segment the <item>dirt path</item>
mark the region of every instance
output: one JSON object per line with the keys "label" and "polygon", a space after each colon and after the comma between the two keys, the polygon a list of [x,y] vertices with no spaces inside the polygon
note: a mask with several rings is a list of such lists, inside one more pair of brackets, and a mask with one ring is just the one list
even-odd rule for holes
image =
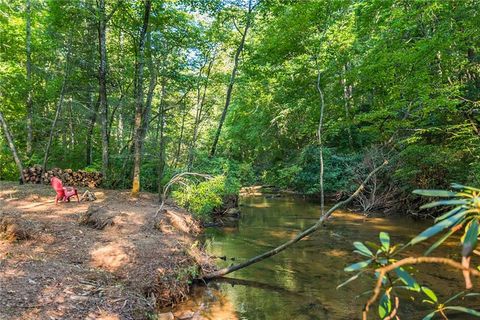
{"label": "dirt path", "polygon": [[[12,227],[26,231],[27,240],[13,240],[8,234],[0,229],[0,319],[151,319],[156,307],[167,305],[183,298],[188,290],[188,279],[208,266],[208,259],[195,247],[194,236],[198,231],[198,224],[184,211],[172,205],[154,218],[158,206],[155,195],[144,193],[137,198],[131,198],[128,192],[105,190],[94,190],[98,199],[94,202],[68,203],[54,204],[54,192],[48,186],[32,185],[19,186],[12,183],[0,182],[0,221],[16,224]],[[88,225],[79,225],[79,219],[85,219],[87,212],[95,219],[105,222],[105,228],[101,230]]]}

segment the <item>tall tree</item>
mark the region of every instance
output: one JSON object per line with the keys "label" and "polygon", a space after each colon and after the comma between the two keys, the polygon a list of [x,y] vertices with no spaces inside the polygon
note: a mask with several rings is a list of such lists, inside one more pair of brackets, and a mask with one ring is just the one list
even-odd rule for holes
{"label": "tall tree", "polygon": [[118,0],[115,6],[107,16],[105,0],[97,0],[97,21],[98,41],[99,63],[98,75],[99,87],[99,103],[101,127],[102,153],[102,173],[105,180],[108,180],[108,175],[110,156],[109,146],[110,144],[109,119],[109,111],[107,89],[108,62],[107,51],[107,24],[114,14],[122,4],[122,0]]}
{"label": "tall tree", "polygon": [[324,212],[324,161],[323,148],[322,133],[324,117],[325,106],[324,95],[321,85],[321,74],[322,76],[321,70],[318,70],[316,85],[317,90],[319,94],[320,104],[320,115],[317,133],[318,135],[318,142],[320,154],[319,157],[320,166],[319,175],[320,194],[321,206],[321,213],[323,216]]}
{"label": "tall tree", "polygon": [[[188,158],[188,162],[187,167],[190,172],[193,165],[194,160],[196,143],[198,138],[199,133],[199,129],[203,114],[204,105],[212,67],[216,57],[216,53],[215,49],[211,56],[207,55],[203,64],[199,71],[198,81],[196,91],[196,106],[193,133],[191,144],[189,149]],[[204,76],[204,71],[205,67],[207,69]],[[202,81],[203,83],[203,89],[202,86]],[[203,76],[205,78],[203,81]]]}
{"label": "tall tree", "polygon": [[166,85],[165,80],[162,80],[161,89],[161,95],[159,104],[158,109],[158,119],[156,131],[156,139],[155,144],[158,148],[158,155],[157,178],[157,183],[158,193],[161,199],[163,192],[163,184],[162,182],[164,175],[166,161],[165,160],[165,151],[166,143],[164,134],[165,130],[165,105]]}
{"label": "tall tree", "polygon": [[105,0],[100,0],[97,2],[98,6],[98,35],[99,47],[98,45],[100,59],[99,66],[99,73],[98,77],[99,83],[99,104],[101,115],[101,120],[102,152],[102,172],[104,179],[107,179],[109,164],[109,145],[108,122],[108,109],[106,77],[107,77],[107,60],[106,37],[107,19],[105,5]]}
{"label": "tall tree", "polygon": [[23,167],[22,162],[18,154],[17,150],[15,146],[14,140],[11,134],[8,126],[5,120],[2,112],[0,110],[0,124],[3,130],[8,144],[11,150],[20,175],[20,179],[24,182],[23,171]]}
{"label": "tall tree", "polygon": [[90,111],[89,123],[88,124],[86,142],[86,165],[88,166],[93,163],[93,151],[92,153],[93,145],[92,143],[95,124],[97,120],[97,116],[100,103],[100,98],[95,103],[94,99],[93,92],[90,91],[88,95],[89,103],[88,103]]}
{"label": "tall tree", "polygon": [[157,83],[157,73],[153,58],[152,51],[151,32],[147,32],[147,38],[148,56],[147,63],[150,76],[149,84],[146,98],[145,105],[142,116],[141,141],[143,142],[146,137],[148,130],[150,122],[150,118],[152,109],[152,104]]}
{"label": "tall tree", "polygon": [[143,88],[144,58],[145,45],[151,7],[151,0],[144,0],[144,14],[142,27],[139,36],[137,61],[135,71],[136,78],[135,85],[135,110],[134,133],[134,164],[133,171],[132,194],[137,194],[140,190],[140,180],[142,156],[143,141],[142,126],[144,110],[143,101],[144,97]]}
{"label": "tall tree", "polygon": [[229,83],[227,87],[225,103],[214,138],[210,153],[210,157],[214,156],[216,152],[218,142],[221,132],[227,113],[231,101],[231,97],[234,85],[238,67],[240,55],[243,50],[247,34],[252,22],[252,12],[254,8],[252,4],[252,0],[249,0],[245,26],[243,32],[238,29],[241,34],[241,39],[239,44],[235,52],[234,59],[234,64],[231,73]]}
{"label": "tall tree", "polygon": [[[48,159],[50,154],[50,150],[53,140],[55,133],[57,123],[59,119],[63,104],[65,96],[66,86],[68,77],[71,49],[71,44],[69,44],[68,47],[65,62],[64,73],[61,87],[60,94],[56,108],[55,115],[51,126],[49,138],[46,146],[43,163],[42,168],[45,173],[47,165]],[[64,135],[66,130],[63,130]],[[65,142],[63,145],[65,146]]]}
{"label": "tall tree", "polygon": [[33,128],[32,120],[33,116],[33,109],[32,86],[32,79],[31,75],[32,71],[31,62],[31,4],[30,0],[27,0],[26,5],[26,62],[26,70],[27,92],[27,100],[26,104],[27,112],[27,143],[26,147],[27,155],[30,155],[32,152]]}

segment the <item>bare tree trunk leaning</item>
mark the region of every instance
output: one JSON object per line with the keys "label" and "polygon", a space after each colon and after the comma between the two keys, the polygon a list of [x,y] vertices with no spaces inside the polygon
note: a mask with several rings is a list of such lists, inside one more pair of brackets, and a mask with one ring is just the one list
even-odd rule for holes
{"label": "bare tree trunk leaning", "polygon": [[320,165],[320,175],[319,180],[320,186],[321,208],[321,214],[324,215],[324,184],[323,186],[324,178],[324,166],[323,151],[322,132],[324,113],[325,105],[323,92],[321,88],[321,72],[319,69],[317,78],[316,87],[319,94],[320,100],[320,116],[318,128],[318,134]]}
{"label": "bare tree trunk leaning", "polygon": [[360,194],[365,187],[366,183],[380,170],[389,163],[386,159],[383,164],[371,171],[362,183],[350,197],[343,201],[337,203],[322,215],[320,217],[314,225],[307,229],[299,233],[292,239],[271,250],[267,251],[248,260],[242,263],[221,269],[211,273],[202,276],[202,279],[206,280],[221,277],[225,275],[244,268],[256,263],[262,261],[283,251],[292,245],[318,230],[322,225],[335,211],[351,202],[354,198]]}
{"label": "bare tree trunk leaning", "polygon": [[14,142],[13,138],[10,132],[7,124],[5,120],[2,112],[0,110],[0,124],[3,129],[8,144],[11,150],[20,175],[20,179],[24,182],[23,171],[23,166],[20,158],[17,152]]}
{"label": "bare tree trunk leaning", "polygon": [[27,0],[26,5],[26,71],[27,93],[27,100],[26,104],[27,114],[27,137],[26,152],[29,157],[32,153],[33,127],[33,105],[32,90],[31,67],[31,4],[30,0]]}
{"label": "bare tree trunk leaning", "polygon": [[231,74],[229,83],[227,88],[225,105],[221,115],[219,123],[214,139],[210,153],[210,157],[215,156],[216,151],[218,142],[221,132],[227,113],[231,100],[232,93],[239,62],[239,58],[244,46],[246,37],[252,21],[252,16],[251,18],[253,8],[252,5],[252,0],[249,1],[246,24],[244,29],[240,43],[235,53],[234,60],[234,65]]}
{"label": "bare tree trunk leaning", "polygon": [[143,82],[144,60],[145,43],[151,6],[151,0],[145,0],[145,8],[142,28],[140,32],[138,56],[136,67],[135,100],[136,109],[135,110],[134,133],[134,165],[133,169],[132,194],[133,195],[137,194],[140,190],[140,175],[141,171],[142,149],[143,144],[142,137],[142,120],[144,111],[143,104]]}

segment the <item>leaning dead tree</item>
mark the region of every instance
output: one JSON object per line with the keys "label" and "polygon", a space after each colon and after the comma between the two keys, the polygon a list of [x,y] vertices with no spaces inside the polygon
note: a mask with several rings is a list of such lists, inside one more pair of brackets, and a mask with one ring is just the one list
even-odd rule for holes
{"label": "leaning dead tree", "polygon": [[0,126],[1,126],[3,130],[8,144],[12,152],[14,159],[20,174],[20,177],[24,183],[24,179],[22,174],[23,170],[23,168],[21,160],[17,152],[17,150],[14,143],[14,140],[10,132],[7,124],[3,116],[3,114],[0,110]]}
{"label": "leaning dead tree", "polygon": [[319,69],[318,71],[316,86],[317,90],[319,94],[320,102],[320,115],[318,127],[318,139],[320,158],[319,156],[320,164],[320,181],[319,179],[320,185],[321,207],[321,214],[324,215],[324,198],[325,200],[324,193],[324,165],[323,150],[322,133],[325,103],[323,91],[321,88],[321,72]]}
{"label": "leaning dead tree", "polygon": [[358,196],[363,190],[368,182],[374,175],[388,164],[388,160],[385,160],[382,165],[379,166],[372,171],[368,175],[353,194],[350,195],[347,199],[337,203],[331,208],[323,214],[320,217],[314,225],[307,229],[299,233],[292,239],[282,244],[271,250],[265,252],[239,264],[230,266],[205,275],[201,279],[206,280],[221,277],[225,275],[244,268],[273,256],[283,251],[292,245],[318,230],[327,219],[338,209],[348,204]]}

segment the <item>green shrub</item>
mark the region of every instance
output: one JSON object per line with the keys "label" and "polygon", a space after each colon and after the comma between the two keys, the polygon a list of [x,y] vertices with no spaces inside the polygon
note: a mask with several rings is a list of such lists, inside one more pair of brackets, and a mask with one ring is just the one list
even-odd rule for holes
{"label": "green shrub", "polygon": [[0,154],[0,180],[16,181],[18,180],[20,175],[19,174],[16,166],[14,161],[7,156]]}
{"label": "green shrub", "polygon": [[[319,147],[315,145],[309,145],[299,152],[297,156],[291,159],[286,163],[281,163],[271,169],[268,169],[263,172],[262,178],[264,183],[271,184],[284,189],[291,189],[306,194],[315,194],[320,191],[319,184],[320,161],[319,160]],[[349,192],[351,188],[352,176],[353,173],[352,168],[361,160],[362,154],[344,154],[338,153],[335,149],[325,147],[323,151],[325,169],[324,174],[324,184],[326,193],[333,193],[341,191]]]}
{"label": "green shrub", "polygon": [[208,172],[212,174],[221,175],[225,175],[239,181],[243,185],[251,185],[257,182],[257,176],[254,170],[253,163],[249,162],[241,162],[233,160],[228,158],[220,157],[215,157],[211,158],[208,154],[199,154],[194,167],[194,171],[199,172]]}
{"label": "green shrub", "polygon": [[198,218],[202,220],[208,220],[214,212],[222,207],[224,203],[224,200],[230,196],[235,196],[238,194],[240,186],[237,180],[230,178],[230,179],[223,175],[219,175],[211,179],[199,183],[195,185],[186,185],[172,193],[173,197],[178,204],[184,207],[194,214]]}

